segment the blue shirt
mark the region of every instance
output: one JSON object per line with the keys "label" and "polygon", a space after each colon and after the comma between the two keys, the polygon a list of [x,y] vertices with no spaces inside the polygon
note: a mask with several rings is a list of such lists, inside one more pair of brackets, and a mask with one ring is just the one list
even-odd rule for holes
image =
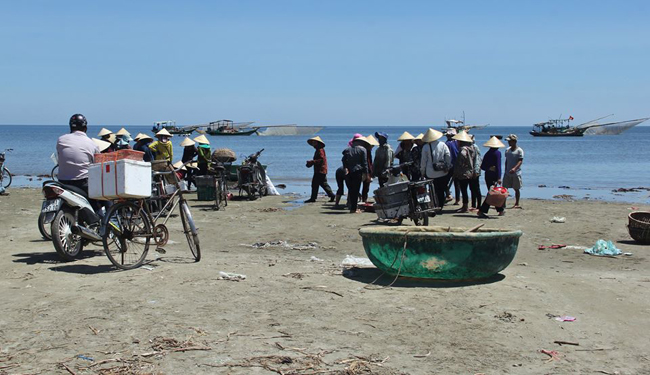
{"label": "blue shirt", "polygon": [[451,164],[455,166],[456,159],[459,151],[457,143],[455,140],[449,140],[445,142],[449,150],[451,158]]}
{"label": "blue shirt", "polygon": [[[490,148],[485,154],[482,161],[481,166],[481,170],[485,171],[485,175],[486,179],[495,180],[500,179],[501,175],[501,152],[496,148]],[[490,168],[494,167],[494,169]]]}

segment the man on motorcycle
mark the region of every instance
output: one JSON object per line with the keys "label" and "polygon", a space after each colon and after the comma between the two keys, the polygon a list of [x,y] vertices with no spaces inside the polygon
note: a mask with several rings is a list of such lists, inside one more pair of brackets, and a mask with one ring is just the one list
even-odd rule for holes
{"label": "man on motorcycle", "polygon": [[59,181],[64,184],[77,187],[88,193],[88,169],[94,160],[94,154],[99,153],[99,147],[86,135],[87,127],[87,119],[81,114],[74,114],[69,120],[70,133],[62,135],[58,139],[56,148],[57,150],[59,166]]}

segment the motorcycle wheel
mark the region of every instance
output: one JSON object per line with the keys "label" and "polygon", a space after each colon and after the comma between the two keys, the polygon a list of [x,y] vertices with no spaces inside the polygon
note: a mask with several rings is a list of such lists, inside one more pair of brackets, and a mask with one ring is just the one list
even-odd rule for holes
{"label": "motorcycle wheel", "polygon": [[50,240],[52,239],[51,232],[51,223],[46,224],[45,221],[46,214],[42,212],[39,216],[38,221],[38,228],[44,240]]}
{"label": "motorcycle wheel", "polygon": [[83,242],[80,236],[72,234],[71,229],[76,223],[74,215],[67,210],[60,210],[56,215],[54,221],[52,222],[51,233],[53,244],[58,255],[66,261],[72,261],[78,259],[83,249]]}
{"label": "motorcycle wheel", "polygon": [[421,207],[417,206],[415,210],[415,212],[413,216],[413,221],[416,226],[428,226],[429,224],[429,218],[428,213],[422,213],[421,211]]}

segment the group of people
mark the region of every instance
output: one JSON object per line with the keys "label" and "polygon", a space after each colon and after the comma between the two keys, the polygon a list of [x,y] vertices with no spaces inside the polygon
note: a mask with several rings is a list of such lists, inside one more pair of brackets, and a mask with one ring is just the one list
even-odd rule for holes
{"label": "group of people", "polygon": [[[87,136],[87,119],[81,114],[74,114],[69,121],[70,133],[60,136],[57,142],[57,151],[59,166],[58,178],[62,183],[78,187],[87,192],[88,188],[88,168],[94,161],[94,154],[112,152],[127,149],[131,149],[143,152],[143,160],[147,162],[163,160],[173,163],[173,145],[171,141],[173,135],[164,128],[155,134],[156,140],[144,133],[139,133],[132,140],[130,132],[123,128],[115,133],[103,127],[98,134],[99,138],[91,138]],[[180,145],[184,147],[181,160],[173,164],[174,168],[180,170],[188,184],[187,189],[194,181],[194,176],[208,174],[208,166],[211,159],[211,144],[205,135],[200,135],[193,139],[185,138]],[[183,166],[196,159],[196,163],[190,164],[189,168]],[[136,142],[131,146],[132,141]]]}
{"label": "group of people", "polygon": [[[502,175],[502,155],[499,149],[506,147],[497,136],[492,136],[483,146],[489,148],[483,157],[480,148],[474,143],[474,136],[463,130],[458,132],[452,128],[443,133],[433,129],[415,136],[406,131],[398,138],[399,144],[395,152],[388,143],[388,134],[380,132],[367,136],[355,134],[343,152],[342,166],[335,171],[338,188],[336,195],[327,182],[328,167],[324,141],[318,136],[307,141],[315,150],[313,159],[307,161],[306,166],[314,168],[311,196],[305,203],[315,202],[320,187],[324,190],[332,202],[338,206],[346,184],[348,189],[348,207],[351,213],[361,212],[357,209],[359,200],[367,202],[370,183],[376,177],[381,188],[388,182],[389,176],[388,171],[397,159],[401,174],[411,181],[426,179],[432,180],[439,208],[453,201],[455,205],[463,204],[456,212],[462,213],[472,211],[481,217],[486,217],[490,206],[483,199],[479,180],[483,171],[488,192],[492,186],[501,185],[506,188],[512,188],[515,192],[515,203],[513,208],[520,208],[520,190],[522,186],[521,168],[524,152],[517,144],[517,137],[514,133],[505,138],[509,146],[505,153],[505,169]],[[505,214],[505,205],[495,208],[500,216]],[[373,160],[372,153],[373,147],[377,147]],[[451,193],[451,186],[454,186],[455,198]]]}

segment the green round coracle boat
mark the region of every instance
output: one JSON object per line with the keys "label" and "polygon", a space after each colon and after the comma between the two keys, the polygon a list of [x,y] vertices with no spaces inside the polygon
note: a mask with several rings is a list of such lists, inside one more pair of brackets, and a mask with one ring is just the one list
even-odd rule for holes
{"label": "green round coracle boat", "polygon": [[364,248],[371,262],[379,269],[389,274],[407,277],[446,280],[464,280],[483,279],[494,275],[506,268],[514,258],[522,232],[499,229],[479,229],[474,232],[466,232],[467,228],[441,227],[378,227],[362,228],[359,232],[362,237]]}

